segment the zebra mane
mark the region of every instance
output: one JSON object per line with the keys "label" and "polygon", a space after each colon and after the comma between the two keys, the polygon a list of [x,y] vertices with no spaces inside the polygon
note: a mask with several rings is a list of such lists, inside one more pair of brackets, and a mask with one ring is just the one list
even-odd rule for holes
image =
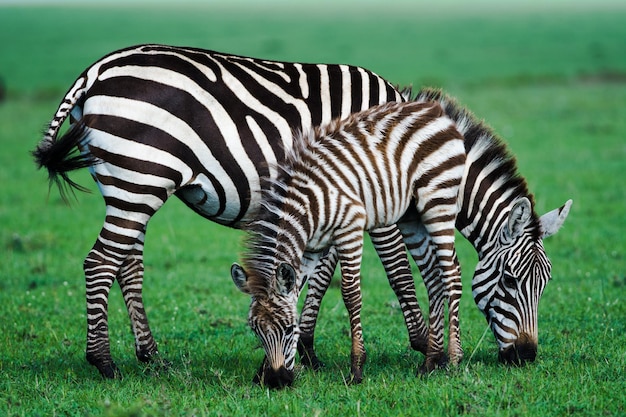
{"label": "zebra mane", "polygon": [[273,164],[272,166],[278,174],[277,178],[271,178],[269,174],[260,178],[261,182],[261,199],[255,211],[251,213],[252,220],[244,226],[243,230],[247,232],[244,239],[243,252],[241,261],[248,277],[247,284],[249,292],[258,297],[268,296],[270,290],[274,285],[279,264],[284,261],[288,262],[298,271],[300,264],[294,265],[295,261],[283,260],[279,257],[285,255],[279,249],[277,240],[280,224],[283,217],[282,203],[286,194],[288,186],[292,176],[289,167],[284,164]]}
{"label": "zebra mane", "polygon": [[250,293],[256,296],[268,296],[274,279],[277,267],[276,250],[277,225],[280,219],[277,212],[276,201],[272,194],[272,190],[262,191],[263,197],[257,209],[253,215],[253,220],[245,225],[243,229],[247,232],[244,241],[241,261],[247,276],[247,286]]}
{"label": "zebra mane", "polygon": [[[532,235],[538,237],[542,234],[539,219],[534,209],[535,203],[533,195],[529,191],[526,181],[518,171],[516,159],[509,151],[506,144],[493,129],[482,120],[478,119],[474,114],[440,89],[424,88],[418,92],[414,100],[421,101],[438,101],[448,116],[455,121],[457,128],[464,137],[467,160],[471,166],[466,170],[467,174],[465,189],[466,196],[471,190],[478,173],[486,168],[491,169],[486,180],[491,183],[500,183],[499,188],[510,190],[510,199],[525,197],[529,199],[533,208],[532,219]],[[467,207],[469,198],[463,198],[463,206],[459,212],[457,224],[468,225],[472,223],[481,210],[480,204],[488,198],[475,198],[474,207]]]}

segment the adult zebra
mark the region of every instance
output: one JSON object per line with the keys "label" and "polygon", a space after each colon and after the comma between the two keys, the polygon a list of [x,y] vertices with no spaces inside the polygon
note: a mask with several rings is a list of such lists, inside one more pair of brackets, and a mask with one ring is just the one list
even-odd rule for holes
{"label": "adult zebra", "polygon": [[[105,224],[84,263],[87,303],[87,359],[104,377],[115,378],[119,371],[110,355],[107,308],[109,291],[116,279],[120,285],[134,332],[136,355],[141,361],[149,361],[157,352],[157,345],[150,330],[142,298],[144,237],[148,221],[170,196],[176,195],[193,210],[206,218],[230,227],[242,227],[258,204],[261,176],[274,176],[273,166],[291,146],[292,131],[305,129],[383,102],[403,100],[402,94],[381,77],[363,68],[344,65],[318,65],[267,61],[197,49],[155,45],[140,45],[111,53],[87,68],[74,83],[61,103],[43,139],[33,152],[38,166],[47,168],[51,182],[57,182],[63,195],[67,185],[81,188],[69,179],[68,171],[88,166],[106,202]],[[426,330],[417,301],[412,277],[398,230],[392,227],[372,231],[371,236],[402,307],[412,346],[425,352]],[[320,365],[312,349],[314,320],[304,320],[303,329],[312,329],[302,337],[308,346],[302,361],[312,366]],[[332,274],[337,258],[333,253],[317,267],[317,275]],[[65,135],[57,139],[60,127],[70,114],[74,123]],[[316,304],[306,303],[305,312]],[[77,146],[81,154],[73,153]]]}
{"label": "adult zebra", "polygon": [[[274,183],[275,190],[266,196],[264,217],[250,224],[251,240],[244,258],[244,267],[234,264],[231,272],[234,282],[243,291],[252,295],[249,324],[264,342],[267,357],[259,372],[270,386],[282,386],[292,383],[295,318],[294,271],[303,252],[319,249],[329,243],[341,245],[344,301],[349,310],[353,341],[351,369],[354,382],[360,381],[365,354],[360,329],[360,292],[358,282],[360,238],[357,230],[347,228],[346,224],[368,225],[397,221],[411,254],[418,263],[429,294],[429,303],[440,314],[447,297],[450,311],[450,359],[454,364],[463,357],[458,335],[458,303],[461,290],[453,239],[444,221],[456,221],[456,227],[475,247],[479,258],[472,284],[474,298],[478,307],[485,315],[499,346],[499,356],[502,361],[517,364],[535,359],[537,348],[537,310],[539,299],[551,275],[551,264],[545,253],[542,240],[558,231],[567,217],[572,201],[540,217],[536,215],[525,180],[518,175],[515,161],[501,141],[490,128],[439,90],[425,89],[418,94],[414,103],[378,106],[305,135],[306,141],[293,149],[281,181]],[[419,112],[419,107],[445,111],[461,134],[464,163],[458,196],[437,196],[432,193],[457,189],[457,178],[450,173],[459,166],[458,153],[451,147],[438,158],[425,159],[444,145],[455,138],[448,125],[435,116],[402,116],[402,111]],[[443,351],[430,348],[422,370],[430,371],[444,361]],[[416,153],[411,165],[398,167],[386,161],[404,161],[403,144]],[[406,181],[420,165],[430,171],[413,182]],[[381,138],[395,153],[372,150]],[[327,215],[317,220],[309,217],[310,205]],[[415,205],[408,205],[407,195],[415,195]],[[428,343],[440,343],[440,333]],[[406,193],[390,191],[395,186]],[[449,210],[450,204],[455,206],[454,216]],[[396,186],[398,176],[405,181]],[[344,141],[350,141],[351,147],[343,146]]]}

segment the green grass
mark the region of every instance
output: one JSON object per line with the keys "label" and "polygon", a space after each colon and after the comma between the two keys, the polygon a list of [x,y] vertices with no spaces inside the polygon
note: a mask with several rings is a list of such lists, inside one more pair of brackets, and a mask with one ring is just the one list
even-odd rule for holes
{"label": "green grass", "polygon": [[[419,4],[407,10],[396,4],[389,13],[372,6],[356,13],[349,6],[308,11],[305,16],[261,8],[252,10],[192,5],[184,9],[80,6],[66,7],[0,7],[0,76],[8,90],[6,101],[0,104],[0,278],[0,415],[203,415],[288,416],[447,415],[498,416],[625,415],[626,399],[626,264],[625,260],[626,164],[626,11],[622,6],[596,7],[560,2],[552,9],[536,5],[491,11],[488,3],[475,10],[450,6],[431,11]],[[37,172],[28,155],[72,80],[91,62],[113,49],[141,42],[161,42],[195,46],[275,59],[347,63],[369,67],[397,84],[435,84],[448,90],[506,138],[535,196],[540,214],[572,198],[575,202],[564,229],[544,243],[553,263],[553,277],[540,303],[538,361],[521,369],[498,365],[495,342],[484,321],[471,299],[470,282],[476,257],[466,241],[459,242],[465,289],[461,314],[462,338],[466,359],[458,368],[417,379],[414,373],[423,356],[410,350],[400,311],[376,257],[368,246],[363,269],[363,320],[368,358],[363,385],[346,387],[350,346],[347,315],[335,284],[323,302],[316,347],[327,367],[317,374],[300,369],[294,388],[269,392],[249,382],[264,353],[245,323],[249,299],[237,291],[229,277],[229,265],[237,259],[242,234],[205,221],[174,199],[151,222],[146,245],[145,301],[161,354],[173,364],[168,371],[136,362],[133,341],[119,288],[112,290],[110,308],[112,352],[125,377],[120,381],[105,381],[85,362],[85,307],[82,262],[103,223],[104,205],[85,171],[73,176],[95,193],[79,195],[72,208],[64,205],[55,189],[49,193],[44,172]]]}

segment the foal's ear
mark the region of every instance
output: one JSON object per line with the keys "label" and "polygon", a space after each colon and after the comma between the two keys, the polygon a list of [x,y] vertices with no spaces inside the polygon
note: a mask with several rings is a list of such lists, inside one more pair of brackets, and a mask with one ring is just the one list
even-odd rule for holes
{"label": "foal's ear", "polygon": [[286,263],[279,264],[276,274],[276,289],[280,295],[287,295],[292,292],[296,285],[297,278],[296,273],[294,269],[291,265]]}
{"label": "foal's ear", "polygon": [[507,236],[513,238],[520,236],[531,218],[532,210],[531,204],[528,198],[522,197],[515,202],[508,216],[509,216],[506,228]]}
{"label": "foal's ear", "polygon": [[235,263],[231,266],[231,277],[234,283],[239,290],[249,295],[249,292],[247,286],[247,276],[243,268],[239,264]]}

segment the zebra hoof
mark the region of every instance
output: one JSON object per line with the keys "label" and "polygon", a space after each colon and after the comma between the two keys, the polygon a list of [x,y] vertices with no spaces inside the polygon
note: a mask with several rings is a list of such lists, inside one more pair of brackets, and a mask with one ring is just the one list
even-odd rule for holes
{"label": "zebra hoof", "polygon": [[122,379],[122,375],[119,369],[111,359],[105,360],[99,359],[93,355],[86,353],[86,359],[88,363],[96,367],[103,378],[108,379]]}
{"label": "zebra hoof", "polygon": [[414,350],[426,355],[427,351],[427,340],[423,339],[421,339],[417,340],[411,341],[411,348]]}
{"label": "zebra hoof", "polygon": [[366,361],[367,356],[365,352],[361,352],[363,353],[357,355],[353,354],[351,356],[351,378],[349,382],[350,386],[351,385],[361,384],[363,377],[363,371],[364,365]]}
{"label": "zebra hoof", "polygon": [[423,364],[418,368],[417,375],[420,376],[426,376],[437,370],[442,368],[446,368],[448,363],[448,357],[444,354],[439,354],[435,356],[427,357]]}
{"label": "zebra hoof", "polygon": [[98,370],[103,378],[108,379],[116,379],[120,380],[123,379],[122,373],[119,369],[115,364],[116,363],[111,362],[111,363],[100,365],[94,365]]}
{"label": "zebra hoof", "polygon": [[348,382],[349,385],[357,385],[362,383],[363,378],[362,374],[362,370],[358,369],[353,369],[351,372],[351,377],[349,381]]}
{"label": "zebra hoof", "polygon": [[315,352],[313,345],[313,336],[305,334],[303,334],[299,337],[297,348],[300,359],[301,364],[306,368],[316,371],[326,366],[324,363],[320,361]]}
{"label": "zebra hoof", "polygon": [[136,351],[136,356],[138,360],[145,363],[149,363],[155,361],[158,357],[159,353],[156,349],[154,350],[140,350]]}

